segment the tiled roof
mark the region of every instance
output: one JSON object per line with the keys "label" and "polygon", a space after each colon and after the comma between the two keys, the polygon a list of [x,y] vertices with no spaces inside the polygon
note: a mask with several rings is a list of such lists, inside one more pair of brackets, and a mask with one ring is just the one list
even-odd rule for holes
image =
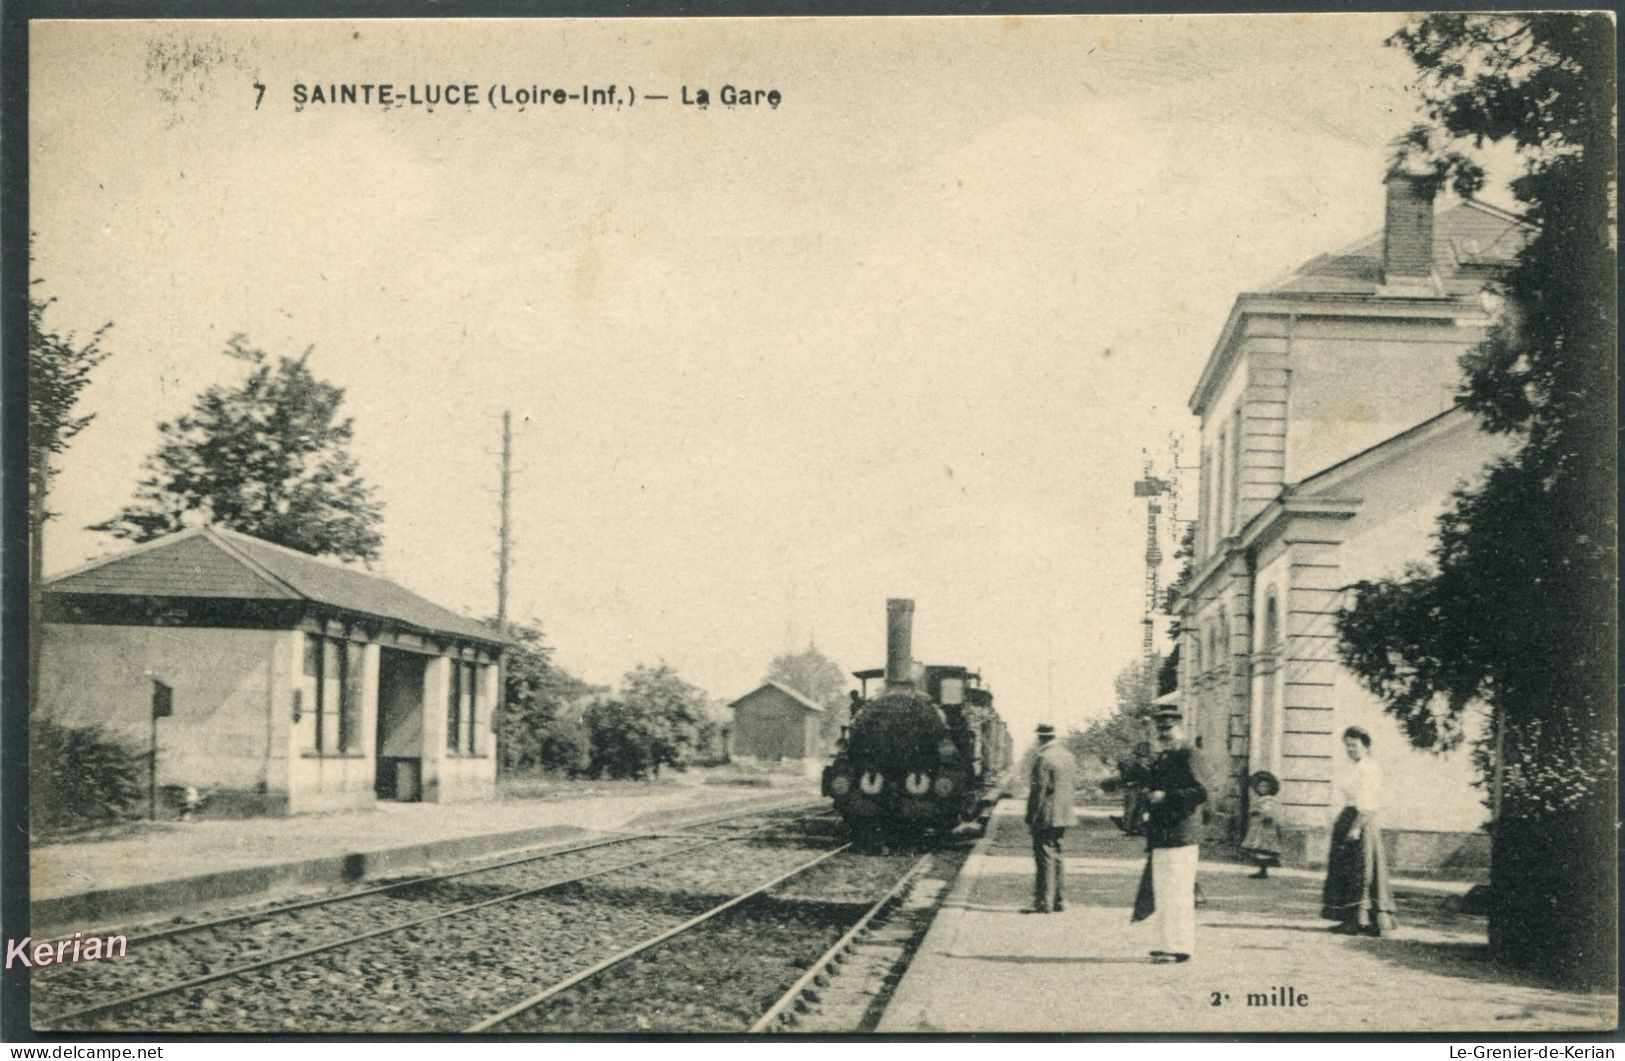
{"label": "tiled roof", "polygon": [[441,607],[380,576],[345,567],[220,527],[206,526],[177,533],[44,581],[47,593],[255,599],[303,599],[345,611],[396,622],[423,631],[456,635],[494,643],[505,641],[488,625]]}
{"label": "tiled roof", "polygon": [[111,594],[242,599],[294,599],[296,595],[263,574],[248,567],[209,537],[196,531],[187,531],[120,553],[82,569],[44,580],[45,589],[54,592],[82,594]]}
{"label": "tiled roof", "polygon": [[800,706],[808,710],[823,713],[825,708],[793,688],[778,682],[770,680],[757,689],[733,701],[729,706],[734,707],[750,697],[769,689],[775,690],[787,696]]}
{"label": "tiled roof", "polygon": [[[1476,296],[1487,280],[1510,264],[1533,230],[1513,215],[1470,199],[1437,213],[1434,222],[1434,267],[1446,295]],[[1265,286],[1264,293],[1376,295],[1382,285],[1383,232],[1379,230],[1349,247],[1313,258],[1284,278]]]}

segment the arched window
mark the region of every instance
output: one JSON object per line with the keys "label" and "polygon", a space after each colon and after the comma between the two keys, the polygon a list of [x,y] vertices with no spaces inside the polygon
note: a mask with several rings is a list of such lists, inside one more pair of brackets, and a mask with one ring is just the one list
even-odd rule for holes
{"label": "arched window", "polygon": [[1268,592],[1266,600],[1262,638],[1260,647],[1266,651],[1273,649],[1277,643],[1279,638],[1278,610],[1275,592],[1273,588]]}

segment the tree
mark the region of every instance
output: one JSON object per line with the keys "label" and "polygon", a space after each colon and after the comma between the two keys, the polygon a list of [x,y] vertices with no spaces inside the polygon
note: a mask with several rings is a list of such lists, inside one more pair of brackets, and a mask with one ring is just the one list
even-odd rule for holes
{"label": "tree", "polygon": [[[1136,661],[1121,669],[1114,682],[1116,701],[1112,715],[1094,720],[1083,731],[1072,730],[1066,738],[1068,749],[1079,761],[1094,761],[1114,770],[1118,761],[1131,755],[1136,745],[1146,742],[1145,722],[1153,711],[1145,661]],[[1160,660],[1152,663],[1152,672],[1160,670]]]}
{"label": "tree", "polygon": [[1159,697],[1175,691],[1179,688],[1179,666],[1181,651],[1180,646],[1176,643],[1167,656],[1163,658],[1158,668],[1157,677],[1157,693]]}
{"label": "tree", "polygon": [[30,638],[29,703],[37,701],[41,611],[40,583],[43,577],[43,540],[45,523],[54,515],[47,506],[55,458],[66,450],[68,442],[91,422],[95,414],[74,414],[83,389],[89,384],[91,371],[110,355],[99,344],[112,323],[102,325],[81,345],[72,334],[62,336],[46,325],[45,314],[54,300],[29,296],[27,390],[29,461],[28,465],[30,626],[36,633]]}
{"label": "tree", "polygon": [[376,560],[379,554],[382,507],[360,475],[349,451],[354,421],[337,417],[344,390],[315,378],[308,366],[312,348],[298,358],[272,358],[239,334],[228,340],[226,355],[252,366],[240,385],[209,387],[185,416],[160,424],[161,447],[148,458],[134,501],[111,519],[90,528],[140,543],[174,532],[198,517],[299,551],[349,560]]}
{"label": "tree", "polygon": [[100,326],[83,344],[77,344],[73,335],[62,336],[49,328],[43,318],[55,300],[30,297],[28,314],[28,423],[30,466],[29,485],[30,519],[35,535],[31,557],[31,575],[37,583],[42,571],[39,531],[53,515],[46,504],[54,458],[66,450],[68,442],[94,420],[94,414],[74,415],[82,390],[89,384],[91,371],[110,355],[99,344],[112,323]]}
{"label": "tree", "polygon": [[794,689],[823,707],[825,712],[820,724],[822,743],[825,748],[833,748],[850,716],[846,674],[839,665],[810,643],[803,652],[779,655],[772,662],[765,680],[775,681]]}
{"label": "tree", "polygon": [[545,642],[540,626],[533,621],[532,625],[509,624],[508,633],[517,643],[505,654],[505,692],[502,721],[504,740],[502,768],[506,771],[538,769],[568,771],[583,769],[588,763],[589,735],[586,725],[572,707],[594,692],[604,692],[569,673],[554,662],[554,649]]}
{"label": "tree", "polygon": [[642,664],[626,674],[617,698],[598,700],[588,707],[584,717],[590,740],[590,770],[593,776],[642,778],[649,775],[657,776],[662,765],[684,770],[694,756],[704,750],[710,740],[712,724],[706,712],[704,692],[682,680],[664,661],[653,668]]}
{"label": "tree", "polygon": [[1171,584],[1166,588],[1162,605],[1163,612],[1173,618],[1169,636],[1177,643],[1182,630],[1180,600],[1194,573],[1195,545],[1197,522],[1193,520],[1186,522],[1173,558],[1180,564],[1179,573]]}
{"label": "tree", "polygon": [[653,720],[650,730],[652,736],[651,753],[653,770],[657,777],[662,764],[681,770],[705,746],[709,721],[705,693],[681,679],[669,665],[663,662],[654,667],[638,666],[623,678],[621,697],[629,707]]}
{"label": "tree", "polygon": [[1390,40],[1414,61],[1427,119],[1399,142],[1395,165],[1426,168],[1465,196],[1480,190],[1485,176],[1471,151],[1487,142],[1510,141],[1525,164],[1511,188],[1536,227],[1500,288],[1503,310],[1482,344],[1464,356],[1461,401],[1486,430],[1513,438],[1516,452],[1490,464],[1480,485],[1458,489],[1439,523],[1430,563],[1410,568],[1402,578],[1358,583],[1338,622],[1342,659],[1400,722],[1417,747],[1447,749],[1463,741],[1465,714],[1476,701],[1489,705],[1493,726],[1473,751],[1495,813],[1491,943],[1500,958],[1578,973],[1611,976],[1614,930],[1613,883],[1616,728],[1614,699],[1615,521],[1613,202],[1615,185],[1613,25],[1606,14],[1548,13],[1493,15],[1434,14],[1416,19]]}

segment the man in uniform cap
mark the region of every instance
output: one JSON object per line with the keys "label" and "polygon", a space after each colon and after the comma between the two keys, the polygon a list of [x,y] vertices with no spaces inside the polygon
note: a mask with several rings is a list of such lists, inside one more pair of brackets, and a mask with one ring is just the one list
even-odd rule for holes
{"label": "man in uniform cap", "polygon": [[1182,714],[1177,706],[1159,707],[1154,716],[1159,751],[1149,767],[1146,785],[1148,810],[1147,837],[1149,856],[1134,917],[1136,921],[1154,913],[1162,946],[1150,953],[1154,962],[1184,962],[1194,954],[1195,918],[1195,880],[1198,857],[1196,809],[1207,800],[1207,791],[1196,774],[1192,753],[1181,732]]}
{"label": "man in uniform cap", "polygon": [[1073,824],[1073,808],[1075,761],[1064,747],[1054,742],[1055,728],[1048,723],[1037,727],[1038,750],[1034,759],[1025,818],[1032,837],[1036,873],[1033,905],[1022,912],[1038,913],[1061,912],[1064,908],[1062,884],[1064,872],[1061,843],[1065,829]]}

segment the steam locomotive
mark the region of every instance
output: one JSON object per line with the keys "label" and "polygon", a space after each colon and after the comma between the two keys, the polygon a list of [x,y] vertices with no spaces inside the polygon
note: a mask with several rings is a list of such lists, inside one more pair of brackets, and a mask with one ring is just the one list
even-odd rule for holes
{"label": "steam locomotive", "polygon": [[862,691],[852,693],[851,722],[845,727],[833,762],[823,770],[822,788],[851,829],[862,832],[890,827],[916,831],[947,830],[974,818],[993,801],[1012,758],[1009,732],[994,708],[992,692],[982,687],[980,675],[962,666],[916,664],[912,659],[913,600],[889,599],[887,668],[854,672]]}

